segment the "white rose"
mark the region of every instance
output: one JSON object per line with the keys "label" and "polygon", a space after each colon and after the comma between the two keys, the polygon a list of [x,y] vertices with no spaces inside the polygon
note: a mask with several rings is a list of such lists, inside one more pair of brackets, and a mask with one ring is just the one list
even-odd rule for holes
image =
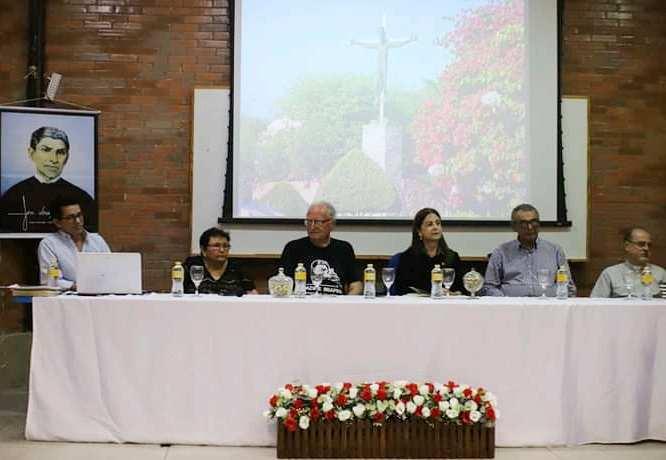
{"label": "white rose", "polygon": [[282,388],[279,392],[280,396],[285,399],[288,400],[292,398],[292,394],[290,390]]}
{"label": "white rose", "polygon": [[461,396],[464,389],[464,388],[462,385],[457,387],[453,390],[454,395],[458,397],[460,397]]}
{"label": "white rose", "polygon": [[455,410],[458,410],[459,404],[459,402],[457,398],[454,397],[449,400],[450,407]]}
{"label": "white rose", "polygon": [[318,395],[318,391],[314,388],[308,388],[307,390],[307,394],[309,398],[314,399],[316,399]]}
{"label": "white rose", "polygon": [[412,401],[408,401],[406,405],[406,408],[409,413],[412,414],[416,411],[417,407]]}
{"label": "white rose", "polygon": [[451,419],[453,419],[457,418],[459,413],[457,410],[453,409],[449,409],[447,410],[446,411],[446,416]]}
{"label": "white rose", "polygon": [[420,395],[417,395],[413,397],[413,401],[417,406],[421,406],[424,404],[425,400],[425,398],[424,397]]}
{"label": "white rose", "polygon": [[402,389],[400,388],[395,388],[393,392],[393,398],[397,400],[397,399],[401,399],[400,398],[403,393]]}
{"label": "white rose", "polygon": [[308,428],[310,424],[310,419],[308,416],[304,415],[299,418],[299,427],[304,430]]}
{"label": "white rose", "polygon": [[419,387],[419,393],[424,396],[429,394],[430,393],[430,389],[428,385],[427,385],[424,384]]}
{"label": "white rose", "polygon": [[333,403],[333,400],[331,396],[327,394],[326,394],[319,396],[319,402],[324,404],[327,403]]}
{"label": "white rose", "polygon": [[405,411],[405,406],[404,402],[400,401],[396,404],[395,410],[399,415],[403,415]]}
{"label": "white rose", "polygon": [[276,410],[275,415],[278,418],[285,418],[288,413],[288,411],[284,408],[282,407],[280,407]]}
{"label": "white rose", "polygon": [[389,403],[388,403],[384,401],[377,401],[377,411],[381,413],[382,413],[389,407]]}
{"label": "white rose", "polygon": [[359,403],[353,407],[353,411],[354,415],[358,418],[361,418],[365,411],[365,407],[363,404]]}
{"label": "white rose", "polygon": [[481,413],[478,411],[475,410],[470,412],[470,420],[475,423],[479,421],[481,417]]}
{"label": "white rose", "polygon": [[438,404],[439,409],[443,412],[447,411],[450,407],[450,405],[448,401],[440,401]]}
{"label": "white rose", "polygon": [[337,414],[337,418],[341,421],[344,421],[349,420],[352,416],[352,412],[346,409],[341,411],[340,410]]}
{"label": "white rose", "polygon": [[440,391],[441,394],[444,395],[449,394],[450,392],[450,388],[447,386],[443,385],[441,390]]}
{"label": "white rose", "polygon": [[341,390],[345,387],[344,386],[342,382],[338,382],[334,384],[333,388],[338,392],[343,391]]}
{"label": "white rose", "polygon": [[424,407],[422,410],[422,415],[425,419],[426,418],[430,417],[431,413],[430,409],[428,407]]}
{"label": "white rose", "polygon": [[476,411],[478,407],[477,403],[476,402],[472,400],[468,400],[464,405],[464,410],[469,411]]}
{"label": "white rose", "polygon": [[371,394],[376,395],[379,388],[379,385],[376,383],[374,383],[370,385]]}
{"label": "white rose", "polygon": [[357,397],[359,389],[355,387],[351,387],[349,391],[349,396],[351,399],[355,399]]}
{"label": "white rose", "polygon": [[324,402],[322,406],[322,410],[325,412],[327,412],[333,409],[333,405],[331,402],[327,401],[325,402]]}

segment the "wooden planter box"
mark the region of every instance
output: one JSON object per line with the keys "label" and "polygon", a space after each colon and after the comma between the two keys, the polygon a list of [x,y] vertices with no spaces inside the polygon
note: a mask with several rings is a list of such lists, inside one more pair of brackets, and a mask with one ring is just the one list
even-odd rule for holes
{"label": "wooden planter box", "polygon": [[380,426],[373,425],[370,421],[338,422],[322,422],[312,423],[308,429],[289,432],[282,424],[278,424],[277,458],[494,458],[495,442],[495,427],[463,426],[440,423],[429,425],[420,419],[407,421],[389,421]]}

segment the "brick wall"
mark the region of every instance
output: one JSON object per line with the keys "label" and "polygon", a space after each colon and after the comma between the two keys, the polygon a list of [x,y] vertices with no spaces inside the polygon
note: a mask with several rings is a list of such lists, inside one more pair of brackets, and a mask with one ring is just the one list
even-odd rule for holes
{"label": "brick wall", "polygon": [[[231,84],[230,11],[228,0],[48,0],[46,70],[66,75],[58,98],[101,109],[99,168],[100,229],[115,250],[143,252],[145,285],[149,289],[167,289],[170,261],[184,257],[189,249],[191,106],[192,91],[195,86],[223,86]],[[566,0],[565,7],[563,94],[590,96],[590,204],[590,261],[573,267],[583,294],[587,293],[602,268],[621,257],[619,230],[634,221],[647,226],[662,243],[655,248],[655,261],[666,265],[666,82],[666,3],[659,0]],[[27,21],[24,2],[0,0],[0,55],[0,99],[23,98]],[[10,251],[12,243],[4,242],[2,252]]]}
{"label": "brick wall", "polygon": [[590,259],[579,271],[579,282],[587,292],[603,268],[622,257],[620,234],[623,228],[635,223],[646,226],[657,241],[652,258],[662,266],[666,264],[666,58],[666,2],[659,0],[565,0],[564,30],[563,93],[569,95],[582,95],[590,97],[590,169],[589,178],[590,194]]}

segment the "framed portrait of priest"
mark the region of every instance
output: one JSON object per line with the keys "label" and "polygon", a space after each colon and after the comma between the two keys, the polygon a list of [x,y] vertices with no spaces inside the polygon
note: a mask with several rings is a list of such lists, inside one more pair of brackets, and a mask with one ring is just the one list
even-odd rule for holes
{"label": "framed portrait of priest", "polygon": [[91,231],[97,231],[98,216],[97,197],[97,124],[98,112],[86,111],[31,108],[0,107],[0,228],[3,233],[46,233],[55,231],[49,207],[54,198],[62,195],[79,201],[84,217],[85,227]]}

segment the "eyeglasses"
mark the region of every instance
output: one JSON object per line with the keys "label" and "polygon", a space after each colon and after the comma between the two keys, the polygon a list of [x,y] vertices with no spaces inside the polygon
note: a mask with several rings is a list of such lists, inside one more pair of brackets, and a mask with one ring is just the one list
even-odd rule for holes
{"label": "eyeglasses", "polygon": [[627,242],[635,245],[638,247],[642,248],[649,249],[652,247],[652,243],[651,242],[643,241],[639,241],[627,240]]}
{"label": "eyeglasses", "polygon": [[79,220],[83,220],[83,215],[80,211],[79,213],[67,215],[68,216],[63,216],[60,220],[72,221]]}
{"label": "eyeglasses", "polygon": [[227,243],[223,244],[217,244],[207,245],[208,250],[209,249],[218,250],[229,250],[231,247],[231,245]]}
{"label": "eyeglasses", "polygon": [[321,226],[331,222],[332,219],[327,219],[322,220],[314,219],[305,219],[304,222],[305,226],[314,226],[316,225]]}
{"label": "eyeglasses", "polygon": [[525,220],[515,221],[516,224],[522,228],[528,228],[529,226],[533,227],[537,227],[540,225],[540,221],[537,219],[534,219],[530,220]]}

